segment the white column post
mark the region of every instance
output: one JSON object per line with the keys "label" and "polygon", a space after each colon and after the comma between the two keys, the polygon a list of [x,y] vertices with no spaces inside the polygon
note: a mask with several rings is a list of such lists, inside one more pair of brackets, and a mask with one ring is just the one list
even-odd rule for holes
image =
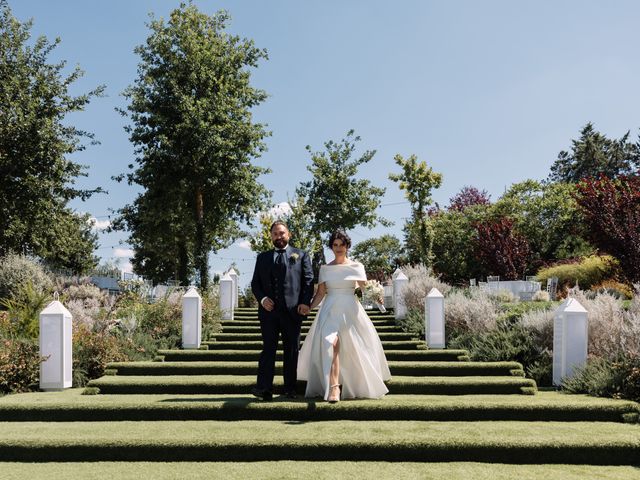
{"label": "white column post", "polygon": [[237,271],[232,267],[228,272],[233,281],[233,304],[234,308],[238,308],[238,283],[239,275]]}
{"label": "white column post", "polygon": [[39,337],[40,356],[47,359],[40,364],[40,390],[61,390],[72,386],[72,315],[56,298],[39,315]]}
{"label": "white column post", "polygon": [[425,333],[427,345],[431,348],[445,348],[445,327],[444,304],[444,296],[438,289],[432,288],[425,300]]}
{"label": "white column post", "polygon": [[195,287],[190,287],[186,293],[182,296],[182,347],[185,349],[196,349],[200,347],[201,341],[202,309],[202,299]]}
{"label": "white column post", "polygon": [[562,383],[563,378],[572,376],[576,369],[586,364],[587,358],[588,330],[588,312],[575,298],[568,298],[558,307],[554,313],[553,363],[553,384],[557,386]]}
{"label": "white column post", "polygon": [[396,297],[394,293],[395,280],[398,276],[398,275],[402,274],[402,271],[398,266],[392,274],[391,281],[391,307],[396,308],[395,301]]}
{"label": "white column post", "polygon": [[222,312],[222,318],[225,320],[232,320],[234,316],[233,286],[233,280],[227,271],[220,280],[220,308]]}
{"label": "white column post", "polygon": [[404,319],[407,314],[407,310],[403,296],[403,291],[409,281],[407,276],[402,272],[400,272],[393,281],[394,295],[394,311],[396,319]]}

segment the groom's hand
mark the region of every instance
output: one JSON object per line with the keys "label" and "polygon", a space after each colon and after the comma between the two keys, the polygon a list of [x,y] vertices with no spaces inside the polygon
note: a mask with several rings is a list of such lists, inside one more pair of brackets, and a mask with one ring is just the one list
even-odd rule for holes
{"label": "groom's hand", "polygon": [[268,297],[264,297],[261,302],[262,305],[264,309],[270,312],[274,309],[275,304],[274,304],[273,300]]}
{"label": "groom's hand", "polygon": [[298,304],[298,314],[305,316],[309,314],[310,310],[310,308],[309,306],[304,304],[300,304],[299,306]]}

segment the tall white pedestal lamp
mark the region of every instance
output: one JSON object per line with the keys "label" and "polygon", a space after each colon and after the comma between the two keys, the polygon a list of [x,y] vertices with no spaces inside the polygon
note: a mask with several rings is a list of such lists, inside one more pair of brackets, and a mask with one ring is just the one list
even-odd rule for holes
{"label": "tall white pedestal lamp", "polygon": [[195,287],[190,287],[186,293],[182,296],[182,346],[186,349],[196,349],[200,347],[201,341],[202,315],[202,299]]}
{"label": "tall white pedestal lamp", "polygon": [[403,296],[403,291],[409,281],[407,276],[402,272],[400,272],[393,281],[394,297],[394,311],[396,319],[402,319],[406,318],[407,310],[405,302]]}
{"label": "tall white pedestal lamp", "polygon": [[39,336],[40,356],[47,359],[40,365],[40,390],[60,390],[72,387],[72,315],[57,298],[56,293],[56,300],[52,301],[39,315]]}
{"label": "tall white pedestal lamp", "polygon": [[563,378],[569,378],[575,373],[576,369],[585,365],[587,360],[588,330],[588,312],[575,298],[568,298],[558,307],[554,313],[553,363],[553,385],[561,385]]}
{"label": "tall white pedestal lamp", "polygon": [[233,286],[233,280],[228,272],[220,279],[220,308],[222,312],[222,318],[226,320],[232,320],[234,315]]}
{"label": "tall white pedestal lamp", "polygon": [[427,345],[431,348],[445,348],[445,327],[444,304],[444,296],[438,289],[432,288],[425,300],[425,333]]}

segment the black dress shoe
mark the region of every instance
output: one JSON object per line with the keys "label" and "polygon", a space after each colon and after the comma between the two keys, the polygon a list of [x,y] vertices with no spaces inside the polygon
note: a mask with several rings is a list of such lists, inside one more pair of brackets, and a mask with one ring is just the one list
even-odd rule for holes
{"label": "black dress shoe", "polygon": [[260,389],[256,387],[254,387],[251,392],[253,395],[261,400],[266,401],[271,401],[272,399],[272,393],[269,391]]}

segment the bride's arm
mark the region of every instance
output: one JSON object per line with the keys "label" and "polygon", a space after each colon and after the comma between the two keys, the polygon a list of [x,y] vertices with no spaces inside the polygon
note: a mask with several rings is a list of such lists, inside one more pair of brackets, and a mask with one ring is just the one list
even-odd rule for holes
{"label": "bride's arm", "polygon": [[324,297],[326,293],[326,286],[324,282],[320,284],[319,284],[316,292],[312,300],[310,305],[310,309],[313,309],[317,307],[320,303]]}

